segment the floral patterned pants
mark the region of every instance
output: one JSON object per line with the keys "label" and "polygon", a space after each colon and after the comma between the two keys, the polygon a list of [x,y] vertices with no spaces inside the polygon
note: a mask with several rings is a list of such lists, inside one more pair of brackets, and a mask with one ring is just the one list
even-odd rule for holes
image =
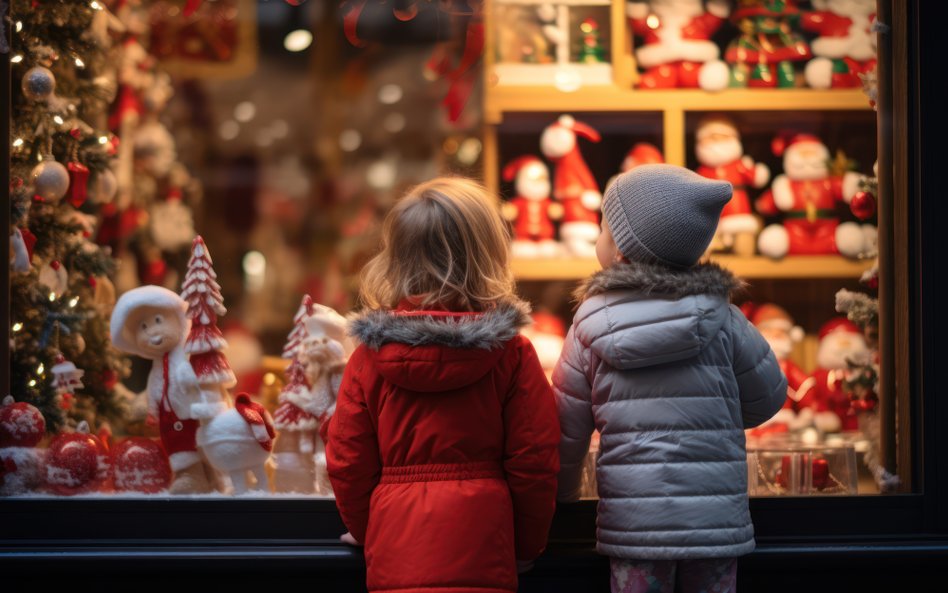
{"label": "floral patterned pants", "polygon": [[640,561],[611,558],[611,593],[736,593],[737,558],[719,558],[694,560]]}

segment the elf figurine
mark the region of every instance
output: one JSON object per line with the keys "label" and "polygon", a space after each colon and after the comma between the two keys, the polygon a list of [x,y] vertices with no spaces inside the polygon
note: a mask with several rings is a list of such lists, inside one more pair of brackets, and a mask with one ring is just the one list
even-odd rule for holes
{"label": "elf figurine", "polygon": [[815,421],[816,427],[825,432],[858,430],[858,419],[852,407],[851,398],[843,387],[849,370],[849,362],[866,364],[870,359],[871,352],[859,327],[845,317],[837,317],[824,324],[819,333],[820,344],[817,353],[818,368],[813,375],[814,381],[813,387],[799,401],[800,406],[813,407],[816,412]]}
{"label": "elf figurine", "polygon": [[561,238],[571,252],[578,257],[595,257],[595,245],[599,235],[598,211],[602,201],[602,194],[578,147],[577,135],[593,142],[599,142],[600,136],[597,131],[568,115],[564,115],[543,130],[540,141],[541,153],[555,164],[553,188],[553,197],[562,203],[564,209],[560,231]]}
{"label": "elf figurine", "polygon": [[755,250],[755,236],[760,228],[760,222],[753,213],[747,187],[761,188],[769,181],[770,172],[766,165],[756,162],[744,153],[738,129],[732,121],[723,117],[711,117],[699,123],[696,133],[695,153],[700,164],[696,172],[705,177],[729,181],[733,187],[733,195],[722,211],[717,231],[710,248],[715,251],[732,250],[740,256],[752,256]]}
{"label": "elf figurine", "polygon": [[503,179],[508,182],[514,181],[517,196],[504,205],[503,211],[505,218],[513,223],[514,239],[511,245],[512,256],[522,258],[553,257],[559,254],[560,246],[555,240],[555,232],[553,221],[562,217],[563,207],[550,199],[551,185],[547,167],[539,158],[526,154],[510,162],[503,170]]}
{"label": "elf figurine", "polygon": [[811,55],[810,47],[795,28],[801,14],[793,0],[740,0],[738,8],[730,17],[742,33],[729,44],[724,57],[731,66],[731,87],[793,88],[798,83],[794,63],[809,59]]}
{"label": "elf figurine", "polygon": [[174,494],[213,492],[216,479],[214,470],[198,450],[197,435],[201,420],[211,417],[226,408],[224,401],[207,402],[184,348],[190,325],[186,317],[187,303],[173,292],[159,286],[144,286],[127,292],[117,301],[111,317],[111,338],[114,346],[121,351],[154,361],[148,380],[149,409],[158,419],[158,428],[175,476],[169,491]]}
{"label": "elf figurine", "polygon": [[848,204],[857,191],[860,177],[857,173],[849,171],[841,175],[830,175],[830,154],[828,149],[817,137],[806,134],[798,134],[790,137],[781,136],[775,139],[772,146],[775,154],[783,157],[784,173],[775,178],[770,189],[761,196],[756,205],[759,213],[770,216],[783,213],[783,224],[773,224],[766,227],[758,237],[758,249],[764,255],[777,259],[787,255],[839,254],[855,258],[871,249],[871,237],[855,222],[840,223],[835,209],[838,201],[843,200]]}
{"label": "elf figurine", "polygon": [[803,14],[801,22],[802,28],[820,35],[811,43],[814,58],[807,63],[804,74],[808,85],[817,89],[840,88],[858,88],[863,85],[859,75],[868,73],[876,67],[876,40],[872,28],[877,4],[875,0],[816,0],[812,3],[818,10]]}
{"label": "elf figurine", "polygon": [[719,58],[719,48],[709,39],[720,27],[730,12],[730,3],[725,0],[710,0],[706,7],[701,0],[653,0],[645,2],[639,0],[630,2],[626,7],[633,34],[643,38],[643,43],[635,52],[638,63],[644,70],[637,86],[647,89],[688,88],[702,88],[706,90],[721,90],[728,85],[728,68]]}

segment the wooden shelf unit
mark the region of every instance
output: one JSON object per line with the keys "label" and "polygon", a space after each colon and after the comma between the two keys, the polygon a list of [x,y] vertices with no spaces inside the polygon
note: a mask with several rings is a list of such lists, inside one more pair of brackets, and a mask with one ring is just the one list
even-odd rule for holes
{"label": "wooden shelf unit", "polygon": [[[801,280],[822,278],[857,279],[874,264],[873,260],[852,260],[839,256],[789,256],[781,260],[772,260],[763,256],[745,257],[718,255],[710,259],[742,278],[751,279],[794,279]],[[558,258],[554,259],[513,259],[511,264],[515,277],[518,281],[566,281],[579,280],[588,277],[600,269],[599,263],[594,259],[572,258]]]}

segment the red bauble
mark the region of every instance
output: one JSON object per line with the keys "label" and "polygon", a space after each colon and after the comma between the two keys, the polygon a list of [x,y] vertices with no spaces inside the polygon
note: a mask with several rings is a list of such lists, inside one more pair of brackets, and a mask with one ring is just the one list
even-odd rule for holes
{"label": "red bauble", "polygon": [[823,490],[828,485],[830,480],[829,475],[829,465],[825,458],[815,458],[812,462],[812,486],[818,490]]}
{"label": "red bauble", "polygon": [[850,209],[855,216],[861,220],[866,220],[872,217],[876,211],[876,200],[874,195],[865,191],[858,191],[853,197],[850,203]]}
{"label": "red bauble", "polygon": [[129,491],[147,493],[156,493],[167,489],[170,485],[172,478],[172,472],[167,454],[158,442],[144,437],[131,437],[122,441],[112,450],[112,473],[115,489],[119,491]]}
{"label": "red bauble", "polygon": [[108,463],[107,450],[98,438],[88,433],[78,432],[74,433],[61,433],[54,438],[47,451],[46,462],[46,485],[52,493],[63,495],[73,495],[93,491],[99,488],[108,475]]}
{"label": "red bauble", "polygon": [[42,440],[46,427],[44,418],[39,410],[34,406],[25,402],[17,402],[13,403],[7,403],[0,408],[0,448],[11,447],[34,447]]}

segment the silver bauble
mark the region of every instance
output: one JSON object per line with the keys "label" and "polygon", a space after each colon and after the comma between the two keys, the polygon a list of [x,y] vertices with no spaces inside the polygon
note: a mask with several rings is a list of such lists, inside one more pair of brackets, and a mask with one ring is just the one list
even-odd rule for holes
{"label": "silver bauble", "polygon": [[64,196],[69,187],[70,180],[66,167],[54,160],[52,156],[48,156],[31,171],[31,179],[35,194],[39,195],[48,201],[57,202]]}
{"label": "silver bauble", "polygon": [[36,101],[42,101],[48,99],[55,92],[56,82],[55,75],[48,69],[41,66],[35,66],[26,72],[22,79],[22,90],[25,96],[30,99]]}
{"label": "silver bauble", "polygon": [[99,204],[106,203],[110,203],[114,198],[117,192],[118,186],[117,180],[111,169],[107,168],[101,171],[97,174],[93,198],[94,202]]}

